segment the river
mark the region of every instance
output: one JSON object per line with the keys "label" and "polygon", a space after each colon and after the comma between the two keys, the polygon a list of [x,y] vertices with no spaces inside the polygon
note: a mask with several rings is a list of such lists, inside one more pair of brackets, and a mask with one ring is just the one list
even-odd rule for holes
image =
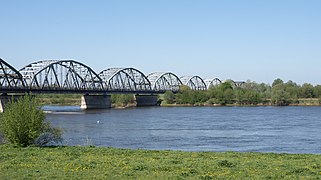
{"label": "river", "polygon": [[44,109],[52,112],[47,115],[46,119],[51,122],[53,126],[59,127],[64,130],[63,139],[64,137],[63,145],[89,145],[121,148],[163,150],[206,151],[229,151],[252,152],[300,153],[306,153],[321,154],[321,107],[147,107],[119,109],[95,110],[82,111],[76,106],[45,106]]}

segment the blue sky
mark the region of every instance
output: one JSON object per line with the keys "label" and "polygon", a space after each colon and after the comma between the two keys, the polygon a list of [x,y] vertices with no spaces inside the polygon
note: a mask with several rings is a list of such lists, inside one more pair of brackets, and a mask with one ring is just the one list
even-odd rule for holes
{"label": "blue sky", "polygon": [[301,84],[307,82],[314,84],[321,84],[321,0],[315,0],[192,0],[101,0],[82,1],[78,0],[54,0],[50,1],[38,0],[0,0],[0,20],[1,24],[0,33],[0,57],[18,69],[34,61],[46,59],[74,59],[84,63],[91,67],[97,72],[110,67],[134,67],[147,74],[154,71],[171,71],[179,76],[186,75],[198,75],[204,78],[217,77],[221,79],[248,80],[259,82],[272,83],[274,79],[279,77],[286,81],[290,79]]}

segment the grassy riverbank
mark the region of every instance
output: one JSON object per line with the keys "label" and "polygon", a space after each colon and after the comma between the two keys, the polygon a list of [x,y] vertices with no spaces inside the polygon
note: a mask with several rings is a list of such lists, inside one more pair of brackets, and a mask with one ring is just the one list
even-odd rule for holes
{"label": "grassy riverbank", "polygon": [[311,155],[260,153],[245,153],[227,152],[223,153],[211,152],[191,152],[169,151],[129,150],[124,149],[85,147],[66,147],[44,148],[33,147],[23,148],[15,148],[9,145],[0,145],[0,175],[1,179],[89,179],[280,179],[321,178],[321,155]]}
{"label": "grassy riverbank", "polygon": [[42,105],[79,105],[80,107],[81,101],[81,96],[83,95],[77,94],[38,94],[35,96],[37,101]]}

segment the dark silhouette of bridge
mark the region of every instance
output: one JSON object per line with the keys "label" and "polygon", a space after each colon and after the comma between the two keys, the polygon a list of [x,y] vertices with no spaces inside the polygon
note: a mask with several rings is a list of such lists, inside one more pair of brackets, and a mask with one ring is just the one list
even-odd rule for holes
{"label": "dark silhouette of bridge", "polygon": [[[120,93],[143,94],[158,94],[163,93],[166,91],[178,92],[181,85],[189,86],[192,90],[205,90],[222,82],[219,78],[208,79],[203,79],[198,76],[185,76],[179,77],[173,73],[169,72],[156,72],[146,75],[137,69],[133,68],[109,68],[97,73],[91,68],[83,63],[72,60],[44,60],[31,63],[19,70],[16,69],[4,60],[0,58],[0,83],[1,87],[0,91],[3,93],[23,93],[27,92],[38,93],[68,93],[107,94]],[[239,86],[241,82],[233,82],[232,80],[234,86]]]}

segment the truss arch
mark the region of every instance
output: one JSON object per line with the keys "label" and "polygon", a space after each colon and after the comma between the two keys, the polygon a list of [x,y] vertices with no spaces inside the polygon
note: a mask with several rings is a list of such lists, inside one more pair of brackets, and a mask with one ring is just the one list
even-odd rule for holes
{"label": "truss arch", "polygon": [[154,73],[150,73],[147,77],[149,80],[151,84],[152,90],[161,91],[172,91],[177,92],[182,84],[181,80],[173,73],[169,72],[152,72]]}
{"label": "truss arch", "polygon": [[206,85],[207,88],[209,89],[211,87],[221,84],[222,82],[219,78],[216,78],[212,79],[205,79],[204,81]]}
{"label": "truss arch", "polygon": [[91,68],[84,64],[73,60],[45,60],[32,63],[22,68],[20,71],[24,79],[26,84],[32,89],[53,90],[103,90],[103,85],[102,81],[98,76]]}
{"label": "truss arch", "polygon": [[4,60],[0,58],[0,81],[1,89],[5,89],[20,88],[24,88],[25,86],[25,82],[24,84],[23,78],[20,72],[13,67],[5,61]]}
{"label": "truss arch", "polygon": [[180,79],[183,84],[188,86],[193,90],[207,90],[206,85],[204,81],[201,77],[197,76],[182,76]]}
{"label": "truss arch", "polygon": [[98,75],[102,80],[106,87],[104,88],[110,91],[150,91],[151,89],[151,84],[147,77],[140,71],[134,68],[110,68],[100,72]]}

